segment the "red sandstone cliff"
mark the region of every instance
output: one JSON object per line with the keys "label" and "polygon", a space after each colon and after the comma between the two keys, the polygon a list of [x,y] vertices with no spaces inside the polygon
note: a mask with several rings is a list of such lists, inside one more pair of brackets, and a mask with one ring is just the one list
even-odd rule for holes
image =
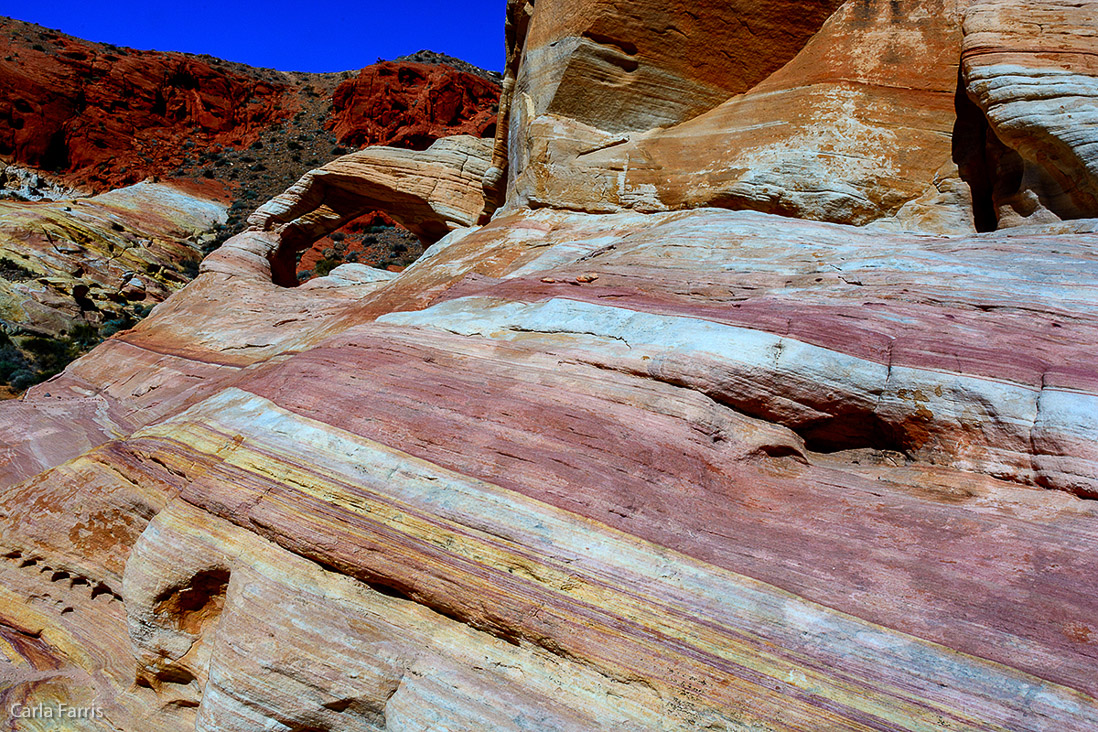
{"label": "red sandstone cliff", "polygon": [[[68,183],[96,192],[137,182],[149,176],[196,178],[227,178],[228,170],[213,170],[224,158],[239,172],[232,187],[250,183],[264,199],[275,194],[307,170],[331,158],[336,145],[355,147],[377,144],[423,149],[439,137],[456,134],[493,135],[500,86],[485,78],[446,66],[409,62],[386,62],[364,68],[357,75],[288,73],[254,68],[209,57],[122,48],[85,41],[16,20],[0,19],[0,157],[53,174]],[[243,161],[231,154],[257,144]]]}
{"label": "red sandstone cliff", "polygon": [[183,141],[210,147],[217,145],[240,146],[254,142],[263,128],[284,120],[295,112],[290,84],[274,75],[266,79],[213,66],[209,62],[181,54],[109,48],[8,19],[0,36],[0,153],[22,164],[58,174],[71,183],[98,191],[134,183],[149,175],[166,174],[181,164],[186,153]]}
{"label": "red sandstone cliff", "polygon": [[466,134],[479,137],[494,136],[499,96],[498,84],[446,66],[430,66],[425,64],[384,62],[362,69],[357,77],[340,84],[333,96],[333,113],[330,125],[342,145],[355,147],[377,144],[423,150],[436,139],[451,135]]}

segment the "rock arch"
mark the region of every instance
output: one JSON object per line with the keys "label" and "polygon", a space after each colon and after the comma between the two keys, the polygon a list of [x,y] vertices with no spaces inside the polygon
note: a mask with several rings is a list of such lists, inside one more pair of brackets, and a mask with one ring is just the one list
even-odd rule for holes
{"label": "rock arch", "polygon": [[456,136],[438,140],[426,151],[376,147],[349,154],[307,173],[285,192],[260,207],[248,220],[252,231],[275,232],[278,240],[269,255],[272,280],[287,287],[296,284],[294,255],[328,233],[370,211],[384,211],[426,243],[433,243],[453,229],[478,223],[487,213],[482,181],[490,165],[493,141],[469,136]]}

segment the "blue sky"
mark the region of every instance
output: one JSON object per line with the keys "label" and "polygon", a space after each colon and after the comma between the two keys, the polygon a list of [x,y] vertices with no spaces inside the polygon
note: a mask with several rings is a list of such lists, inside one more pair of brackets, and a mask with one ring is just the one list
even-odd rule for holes
{"label": "blue sky", "polygon": [[447,2],[384,2],[337,0],[317,2],[253,1],[243,2],[196,0],[111,0],[107,2],[58,0],[0,0],[0,14],[37,24],[89,40],[142,49],[203,53],[256,66],[286,70],[320,72],[356,69],[376,61],[428,49],[453,55],[485,68],[501,71],[504,63],[504,17],[506,0],[451,0]]}

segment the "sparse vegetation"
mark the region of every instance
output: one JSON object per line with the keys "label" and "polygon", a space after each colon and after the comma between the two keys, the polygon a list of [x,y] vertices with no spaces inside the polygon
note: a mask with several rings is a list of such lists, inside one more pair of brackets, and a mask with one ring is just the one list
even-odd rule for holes
{"label": "sparse vegetation", "polygon": [[[178,110],[168,98],[152,111],[155,119],[178,124],[182,135],[157,138],[135,138],[133,154],[90,164],[91,181],[112,185],[139,181],[147,176],[225,183],[232,199],[226,223],[216,228],[216,240],[202,239],[206,255],[246,227],[247,218],[257,206],[284,191],[309,170],[358,148],[340,142],[328,127],[331,121],[333,94],[341,82],[354,78],[356,71],[326,74],[286,73],[257,69],[207,56],[191,56],[223,73],[246,77],[239,99],[269,100],[271,91],[288,87],[287,95],[279,100],[276,116],[223,137],[187,115],[177,120]],[[20,391],[61,371],[65,365],[107,337],[131,327],[147,314],[147,307],[129,305],[120,297],[107,305],[111,313],[99,316],[85,308],[86,316],[107,319],[79,325],[59,336],[19,331],[0,336],[0,381]],[[416,259],[424,248],[410,233],[379,219],[344,227],[297,256],[301,278],[326,275],[345,261],[384,267],[404,267]],[[132,51],[111,45],[95,45],[90,50],[52,30],[41,35],[24,35],[22,49],[31,47],[64,59],[92,58],[115,62]],[[28,267],[36,263],[16,261],[10,256],[0,259],[0,278],[17,283],[41,276]],[[87,126],[99,130],[92,141],[102,150],[117,131],[101,117]],[[177,273],[190,280],[198,275],[198,260],[179,263]],[[123,226],[115,224],[116,239],[135,239]],[[413,60],[430,63],[442,57],[421,54]],[[147,59],[149,52],[133,51],[133,58]],[[123,110],[135,100],[118,100]],[[180,76],[181,83],[196,83],[193,78]],[[161,272],[148,270],[149,276],[160,276]]]}
{"label": "sparse vegetation", "polygon": [[328,274],[334,267],[344,263],[360,263],[379,268],[404,268],[417,259],[423,252],[423,245],[414,235],[403,229],[384,222],[378,215],[369,214],[320,240],[307,250],[296,255],[299,269],[299,281]]}
{"label": "sparse vegetation", "polygon": [[150,313],[153,306],[135,305],[97,327],[90,323],[79,323],[59,336],[37,333],[8,335],[0,330],[0,385],[6,385],[14,391],[19,392],[44,381],[63,371],[68,364],[86,353],[107,338],[122,330],[131,328]]}
{"label": "sparse vegetation", "polygon": [[33,271],[14,261],[4,258],[0,258],[0,278],[13,282],[20,282],[32,279],[37,275]]}
{"label": "sparse vegetation", "polygon": [[61,337],[34,335],[15,340],[0,332],[0,382],[17,391],[22,391],[55,375],[63,370],[67,364],[89,350],[102,340],[97,329],[87,325],[79,325]]}
{"label": "sparse vegetation", "polygon": [[326,257],[318,261],[313,270],[315,275],[319,277],[328,275],[332,270],[341,264],[341,262]]}

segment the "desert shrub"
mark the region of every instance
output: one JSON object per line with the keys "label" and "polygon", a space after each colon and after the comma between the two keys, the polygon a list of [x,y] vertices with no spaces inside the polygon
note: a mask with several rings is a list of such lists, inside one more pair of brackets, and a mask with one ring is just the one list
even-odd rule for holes
{"label": "desert shrub", "polygon": [[19,263],[8,259],[0,259],[0,278],[12,281],[25,281],[33,278],[37,276],[33,271],[25,267]]}
{"label": "desert shrub", "polygon": [[11,388],[17,391],[22,391],[41,381],[34,372],[25,368],[17,371],[12,374],[8,381]]}
{"label": "desert shrub", "polygon": [[317,262],[314,268],[314,272],[316,276],[320,277],[328,275],[332,270],[341,264],[339,261],[332,259],[326,257]]}
{"label": "desert shrub", "polygon": [[65,337],[59,338],[40,336],[35,336],[24,341],[23,349],[31,355],[39,372],[50,376],[61,371],[77,354],[75,345],[71,339]]}
{"label": "desert shrub", "polygon": [[3,336],[5,342],[0,347],[0,382],[6,383],[10,384],[12,379],[16,373],[29,370],[30,366],[23,354],[8,340],[6,336]]}
{"label": "desert shrub", "polygon": [[129,327],[126,318],[115,318],[104,322],[100,329],[100,333],[105,337],[109,337]]}
{"label": "desert shrub", "polygon": [[67,335],[77,349],[84,351],[89,350],[99,343],[102,339],[98,328],[88,323],[81,323],[74,326],[68,331]]}
{"label": "desert shrub", "polygon": [[[86,323],[77,324],[59,337],[36,335],[22,340],[18,346],[5,334],[0,333],[0,383],[7,383],[13,390],[22,391],[59,373],[71,362],[96,346],[106,337],[123,328],[132,326],[136,322],[134,314],[123,312],[119,318],[108,322],[101,327]],[[138,319],[147,315],[151,307],[136,306],[134,310]]]}

